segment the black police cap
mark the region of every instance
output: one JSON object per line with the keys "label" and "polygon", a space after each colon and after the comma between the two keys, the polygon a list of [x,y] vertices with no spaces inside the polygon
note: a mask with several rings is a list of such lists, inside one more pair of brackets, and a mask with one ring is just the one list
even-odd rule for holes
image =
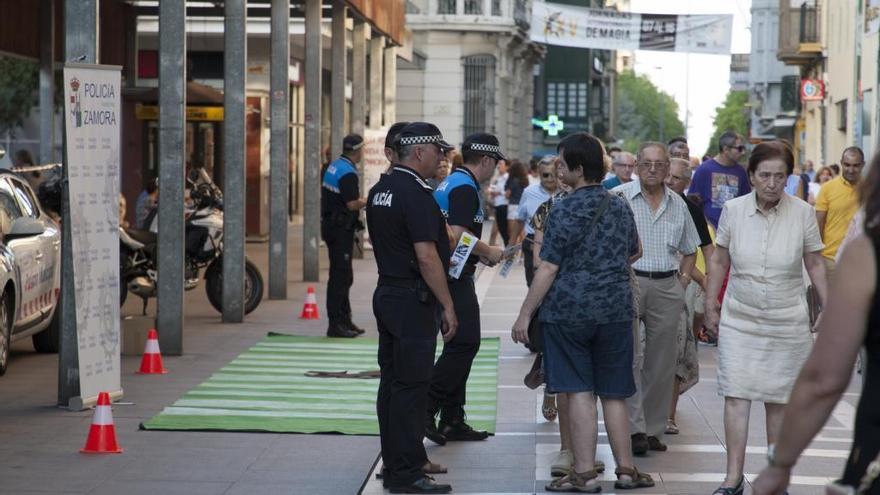
{"label": "black police cap", "polygon": [[394,148],[395,146],[394,141],[396,137],[404,127],[406,127],[410,122],[405,121],[403,122],[398,122],[393,124],[389,129],[385,139],[385,148]]}
{"label": "black police cap", "polygon": [[436,144],[444,153],[455,148],[447,143],[443,138],[442,134],[438,128],[433,124],[425,122],[412,122],[403,127],[394,139],[394,143],[397,148],[401,147],[422,144]]}
{"label": "black police cap", "polygon": [[364,143],[363,139],[360,135],[356,134],[351,134],[343,137],[343,151],[355,151],[361,148]]}
{"label": "black police cap", "polygon": [[467,136],[462,146],[462,153],[467,152],[473,152],[485,155],[498,160],[506,160],[505,156],[501,151],[499,142],[496,136],[488,133],[479,132]]}

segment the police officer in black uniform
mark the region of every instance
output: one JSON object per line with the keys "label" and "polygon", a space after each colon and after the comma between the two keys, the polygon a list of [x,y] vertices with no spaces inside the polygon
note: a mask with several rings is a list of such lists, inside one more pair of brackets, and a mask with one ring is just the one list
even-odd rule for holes
{"label": "police officer in black uniform", "polygon": [[391,125],[386,135],[383,152],[390,164],[384,174],[391,173],[395,164],[399,162],[399,159],[395,143],[395,139],[403,128],[411,122],[401,121],[403,122],[397,122]]}
{"label": "police officer in black uniform", "polygon": [[[449,441],[478,441],[488,438],[488,432],[475,430],[465,422],[464,406],[466,395],[466,384],[472,364],[480,345],[480,321],[479,304],[475,290],[474,275],[479,260],[491,266],[501,261],[504,251],[479,240],[473,249],[459,278],[449,278],[449,287],[460,326],[454,339],[444,344],[442,354],[434,366],[426,422],[426,436],[434,442],[442,445]],[[451,230],[456,243],[466,231],[479,239],[482,234],[484,217],[481,199],[481,184],[489,180],[494,173],[499,160],[505,160],[496,137],[487,133],[476,133],[467,137],[462,145],[463,165],[454,170],[436,189],[434,196]],[[435,422],[435,417],[440,412],[439,430]]]}
{"label": "police officer in black uniform", "polygon": [[329,321],[327,336],[353,338],[365,332],[352,322],[349,290],[353,283],[352,256],[356,229],[359,223],[359,212],[367,202],[359,194],[359,178],[356,165],[362,158],[363,138],[353,133],[343,138],[343,154],[327,166],[323,173],[321,201],[321,235],[327,246],[329,255],[329,274],[326,296],[326,304]]}
{"label": "police officer in black uniform", "polygon": [[373,307],[379,330],[378,360],[381,371],[377,405],[384,470],[382,483],[394,493],[450,493],[451,485],[434,483],[425,473],[428,462],[423,442],[425,413],[436,346],[438,305],[444,342],[454,337],[458,324],[446,279],[451,250],[443,217],[424,179],[435,173],[443,152],[450,148],[435,125],[421,122],[407,124],[395,138],[399,161],[370,191],[367,202],[367,220],[379,273],[378,286],[374,294]]}

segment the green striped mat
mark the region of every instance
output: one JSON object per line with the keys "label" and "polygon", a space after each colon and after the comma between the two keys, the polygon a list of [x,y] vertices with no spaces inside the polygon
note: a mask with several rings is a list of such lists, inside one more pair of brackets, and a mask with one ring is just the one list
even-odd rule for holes
{"label": "green striped mat", "polygon": [[[378,369],[376,358],[378,341],[370,338],[341,339],[270,334],[267,338],[239,356],[204,382],[141,426],[148,430],[209,430],[312,433],[379,434],[375,406],[379,379],[314,378],[303,375],[309,371],[347,371],[351,373]],[[494,433],[496,424],[498,338],[485,338],[475,359],[468,383],[466,409],[469,425]],[[442,343],[438,343],[437,356],[442,351]]]}

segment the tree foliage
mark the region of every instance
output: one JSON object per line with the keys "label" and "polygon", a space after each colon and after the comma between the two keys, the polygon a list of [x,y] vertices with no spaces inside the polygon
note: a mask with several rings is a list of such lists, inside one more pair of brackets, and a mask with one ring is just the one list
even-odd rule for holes
{"label": "tree foliage", "polygon": [[[684,126],[678,116],[678,106],[673,97],[657,88],[645,75],[637,75],[628,70],[618,77],[618,93],[617,103],[618,109],[617,138],[624,140],[621,148],[634,153],[643,141],[667,141],[675,136],[684,135]],[[661,114],[663,121],[663,131],[661,136],[660,130]]]}
{"label": "tree foliage", "polygon": [[749,124],[747,102],[748,104],[748,92],[744,90],[742,91],[729,91],[722,105],[716,108],[716,112],[713,121],[714,131],[707,150],[705,154],[714,156],[718,151],[718,144],[720,136],[725,132],[731,130],[743,136],[747,136],[749,132]]}
{"label": "tree foliage", "polygon": [[37,63],[32,61],[10,57],[0,56],[0,133],[13,130],[23,125],[24,121],[38,101],[39,72]]}

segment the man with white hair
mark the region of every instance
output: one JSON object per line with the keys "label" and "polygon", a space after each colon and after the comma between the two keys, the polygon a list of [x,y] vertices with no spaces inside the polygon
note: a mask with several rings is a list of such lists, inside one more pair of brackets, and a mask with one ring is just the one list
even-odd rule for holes
{"label": "man with white hair", "polygon": [[676,340],[681,313],[684,307],[685,289],[690,282],[699,241],[699,237],[686,204],[679,194],[666,187],[664,181],[669,173],[670,164],[665,143],[648,142],[641,144],[637,157],[638,179],[615,188],[613,192],[624,197],[632,208],[643,249],[643,256],[632,265],[638,281],[640,299],[638,318],[645,327],[644,361],[640,370],[636,369],[636,380],[642,382],[639,392],[628,400],[631,416],[632,449],[635,455],[645,455],[649,450],[666,451],[667,447],[662,441],[666,429],[676,366]]}
{"label": "man with white hair", "polygon": [[614,176],[603,181],[602,184],[606,190],[610,190],[618,186],[631,181],[636,162],[635,157],[632,153],[622,151],[612,156],[612,169]]}

